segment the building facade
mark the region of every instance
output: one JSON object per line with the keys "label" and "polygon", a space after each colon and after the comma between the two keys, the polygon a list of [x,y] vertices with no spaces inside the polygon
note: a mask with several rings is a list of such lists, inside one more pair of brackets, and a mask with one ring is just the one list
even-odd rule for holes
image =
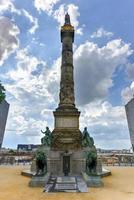
{"label": "building facade", "polygon": [[9,103],[6,103],[8,102],[4,100],[4,102],[3,100],[1,104],[0,102],[0,149],[2,146],[2,144],[4,136],[5,130],[7,119],[9,107]]}
{"label": "building facade", "polygon": [[126,113],[128,125],[130,136],[132,147],[134,153],[134,98],[132,98],[125,106]]}
{"label": "building facade", "polygon": [[36,151],[40,146],[41,145],[29,144],[18,144],[17,149],[17,151],[21,152],[25,151],[29,151],[27,152],[32,151]]}

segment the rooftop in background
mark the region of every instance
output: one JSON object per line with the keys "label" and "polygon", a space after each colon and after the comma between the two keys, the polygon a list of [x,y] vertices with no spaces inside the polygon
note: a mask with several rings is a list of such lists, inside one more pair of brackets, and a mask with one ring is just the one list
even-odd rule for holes
{"label": "rooftop in background", "polygon": [[40,148],[40,145],[30,144],[18,144],[17,149],[17,151],[36,151],[39,146]]}
{"label": "rooftop in background", "polygon": [[97,151],[99,153],[100,153],[104,154],[102,153],[107,154],[131,154],[132,153],[132,149],[124,149],[120,150],[114,149],[102,149],[98,148]]}

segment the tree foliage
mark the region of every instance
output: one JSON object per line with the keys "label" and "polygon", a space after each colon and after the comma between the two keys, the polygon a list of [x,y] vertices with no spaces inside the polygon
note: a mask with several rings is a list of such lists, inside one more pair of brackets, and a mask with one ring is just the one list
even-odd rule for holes
{"label": "tree foliage", "polygon": [[2,85],[0,81],[0,103],[4,100],[6,96],[5,93],[5,89],[3,85]]}

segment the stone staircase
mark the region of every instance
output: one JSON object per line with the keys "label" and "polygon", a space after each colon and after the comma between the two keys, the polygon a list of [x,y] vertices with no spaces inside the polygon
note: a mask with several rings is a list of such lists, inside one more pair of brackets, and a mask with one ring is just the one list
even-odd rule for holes
{"label": "stone staircase", "polygon": [[50,177],[47,184],[46,184],[44,192],[88,192],[88,189],[86,184],[82,178],[83,177],[67,176],[57,176],[59,177],[50,176]]}

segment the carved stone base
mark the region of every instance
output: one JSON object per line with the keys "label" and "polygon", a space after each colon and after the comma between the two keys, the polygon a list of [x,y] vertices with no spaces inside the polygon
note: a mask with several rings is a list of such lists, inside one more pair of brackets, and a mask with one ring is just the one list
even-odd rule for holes
{"label": "carved stone base", "polygon": [[56,110],[54,113],[55,123],[55,127],[52,133],[52,140],[51,149],[54,150],[64,151],[69,150],[76,150],[81,149],[82,134],[79,129],[79,118],[80,112],[74,107],[71,108],[66,106],[62,106],[57,109]]}
{"label": "carved stone base", "polygon": [[48,173],[49,172],[53,174],[53,175],[57,175],[64,176],[64,161],[63,161],[66,156],[70,159],[69,164],[69,171],[68,175],[80,175],[82,171],[84,172],[86,168],[86,160],[84,154],[84,152],[80,150],[81,151],[71,151],[71,150],[67,153],[64,151],[53,151],[51,150],[48,155],[47,166]]}
{"label": "carved stone base", "polygon": [[53,136],[51,149],[54,150],[58,150],[62,151],[61,150],[65,151],[73,149],[74,150],[82,149],[81,148],[82,134],[79,130],[75,129],[54,129],[53,133],[52,131]]}

